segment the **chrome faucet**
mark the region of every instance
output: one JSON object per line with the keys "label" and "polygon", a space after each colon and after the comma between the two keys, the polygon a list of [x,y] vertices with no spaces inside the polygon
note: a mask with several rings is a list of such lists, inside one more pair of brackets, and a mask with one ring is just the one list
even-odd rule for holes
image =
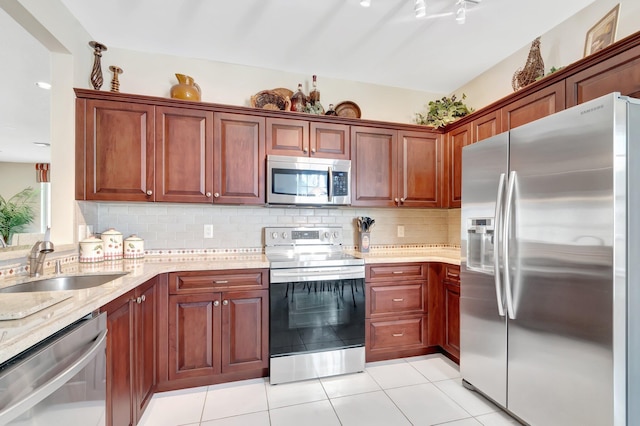
{"label": "chrome faucet", "polygon": [[47,228],[44,237],[43,241],[37,241],[31,249],[29,256],[29,276],[33,277],[42,274],[43,270],[43,266],[46,255],[54,251],[54,244],[50,240],[50,228]]}

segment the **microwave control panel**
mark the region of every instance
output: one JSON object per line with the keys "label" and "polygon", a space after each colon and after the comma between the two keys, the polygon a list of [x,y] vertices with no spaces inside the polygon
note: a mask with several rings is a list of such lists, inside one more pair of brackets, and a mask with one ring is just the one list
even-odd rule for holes
{"label": "microwave control panel", "polygon": [[332,196],[348,196],[349,192],[348,189],[349,185],[348,178],[348,172],[337,172],[333,171]]}

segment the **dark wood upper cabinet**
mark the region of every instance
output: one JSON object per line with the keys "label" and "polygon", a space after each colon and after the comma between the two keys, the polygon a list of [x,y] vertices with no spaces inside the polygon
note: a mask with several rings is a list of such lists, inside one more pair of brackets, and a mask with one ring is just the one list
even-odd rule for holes
{"label": "dark wood upper cabinet", "polygon": [[351,154],[350,147],[350,126],[341,124],[310,122],[310,153],[311,157],[320,158],[343,159],[350,159]]}
{"label": "dark wood upper cabinet", "polygon": [[154,106],[150,105],[87,99],[78,101],[76,115],[77,144],[76,149],[76,165],[82,168],[76,172],[76,199],[119,201],[154,201]]}
{"label": "dark wood upper cabinet", "polygon": [[566,82],[566,106],[571,107],[607,94],[613,92],[619,92],[623,95],[634,97],[640,97],[640,46],[635,46],[619,55],[613,56],[582,71],[567,77]]}
{"label": "dark wood upper cabinet", "polygon": [[396,171],[397,157],[397,130],[352,126],[351,131],[352,184],[352,206],[367,206],[390,207],[396,205],[395,199],[397,195],[397,175]]}
{"label": "dark wood upper cabinet", "polygon": [[448,184],[447,193],[448,207],[452,208],[461,206],[461,192],[462,168],[461,164],[462,152],[463,147],[470,144],[472,140],[471,129],[471,123],[465,125],[454,129],[447,134],[447,148],[446,163],[449,177],[445,180]]}
{"label": "dark wood upper cabinet", "polygon": [[156,184],[155,201],[170,202],[212,203],[213,171],[213,113],[203,110],[167,107],[156,107],[156,162],[155,166]]}
{"label": "dark wood upper cabinet", "polygon": [[565,82],[561,81],[541,89],[511,103],[502,108],[502,118],[503,130],[507,130],[512,129],[560,111],[565,108]]}
{"label": "dark wood upper cabinet", "polygon": [[248,115],[227,113],[215,113],[214,118],[213,195],[214,203],[235,204],[265,204],[265,118]]}
{"label": "dark wood upper cabinet", "polygon": [[266,123],[266,151],[267,155],[308,156],[310,148],[309,145],[309,123],[307,120],[295,119],[267,118]]}
{"label": "dark wood upper cabinet", "polygon": [[412,207],[440,207],[442,203],[442,154],[442,135],[420,132],[398,131],[398,159],[397,163],[398,183],[398,191],[396,198],[400,200],[396,203],[401,206]]}
{"label": "dark wood upper cabinet", "polygon": [[472,138],[472,143],[474,143],[498,134],[502,132],[501,117],[500,111],[493,111],[483,115],[475,119],[471,122]]}

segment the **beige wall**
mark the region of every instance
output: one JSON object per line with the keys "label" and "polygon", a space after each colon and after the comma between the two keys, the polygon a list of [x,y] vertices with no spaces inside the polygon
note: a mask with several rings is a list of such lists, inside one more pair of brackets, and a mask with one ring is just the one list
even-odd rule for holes
{"label": "beige wall", "polygon": [[[575,15],[541,36],[541,52],[547,73],[552,66],[557,67],[566,66],[583,58],[586,32],[613,8],[616,4],[620,3],[620,9],[616,41],[640,30],[640,0],[597,0]],[[453,92],[457,94],[465,93],[467,97],[466,104],[478,109],[514,92],[511,83],[514,72],[525,65],[530,48],[529,43],[514,54],[463,86]]]}

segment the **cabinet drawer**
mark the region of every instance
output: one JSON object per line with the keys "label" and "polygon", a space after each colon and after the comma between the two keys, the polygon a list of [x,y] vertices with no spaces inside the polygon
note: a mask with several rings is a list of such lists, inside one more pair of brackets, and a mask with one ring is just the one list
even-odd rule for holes
{"label": "cabinet drawer", "polygon": [[367,320],[367,340],[370,351],[383,350],[391,349],[396,350],[414,346],[426,346],[427,338],[427,315],[421,315],[390,321],[381,321]]}
{"label": "cabinet drawer", "polygon": [[444,265],[445,269],[445,272],[444,279],[448,281],[455,281],[459,283],[460,279],[460,267],[457,265],[446,264]]}
{"label": "cabinet drawer", "polygon": [[390,280],[388,279],[398,280],[422,278],[423,279],[427,278],[427,263],[414,263],[412,264],[391,264],[371,265],[366,268],[366,280],[371,281]]}
{"label": "cabinet drawer", "polygon": [[196,293],[200,293],[225,290],[229,289],[238,290],[247,290],[268,289],[268,275],[266,269],[249,269],[244,270],[205,271],[179,272],[169,274],[169,289],[171,294]]}
{"label": "cabinet drawer", "polygon": [[370,285],[368,295],[368,303],[366,317],[370,317],[387,314],[410,313],[422,313],[426,311],[426,286],[420,281],[415,283],[408,283],[401,285]]}

